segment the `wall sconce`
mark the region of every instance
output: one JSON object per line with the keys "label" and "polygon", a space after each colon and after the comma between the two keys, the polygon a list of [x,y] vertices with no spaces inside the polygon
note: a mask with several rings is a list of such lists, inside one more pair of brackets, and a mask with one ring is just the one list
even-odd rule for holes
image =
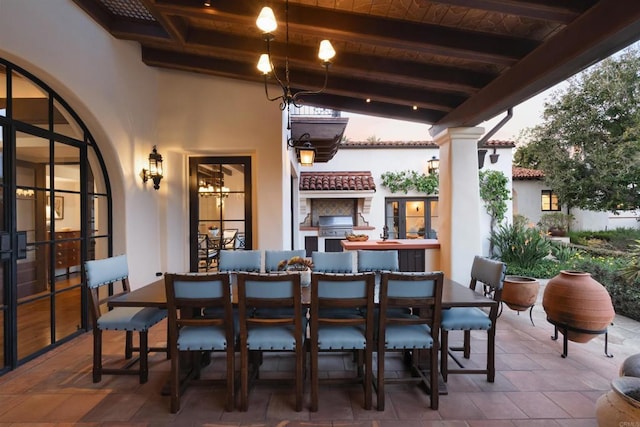
{"label": "wall sconce", "polygon": [[429,174],[438,174],[439,170],[439,159],[435,156],[434,156],[429,160],[427,162],[427,170]]}
{"label": "wall sconce", "polygon": [[299,159],[301,166],[313,166],[314,160],[315,160],[316,150],[313,146],[310,141],[310,133],[303,133],[298,140],[294,140],[293,138],[289,138],[287,142],[288,147],[294,148]]}
{"label": "wall sconce", "polygon": [[155,145],[154,144],[152,151],[149,156],[149,169],[143,168],[140,175],[145,184],[150,178],[154,184],[154,189],[158,190],[159,188],[160,182],[163,177],[162,155],[159,154]]}

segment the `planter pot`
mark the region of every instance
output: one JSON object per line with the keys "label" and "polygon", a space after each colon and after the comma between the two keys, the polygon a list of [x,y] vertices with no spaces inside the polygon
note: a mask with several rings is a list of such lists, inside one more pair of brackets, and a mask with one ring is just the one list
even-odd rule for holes
{"label": "planter pot", "polygon": [[621,366],[620,371],[620,376],[640,377],[640,353],[627,357]]}
{"label": "planter pot", "polygon": [[209,235],[212,237],[217,237],[219,234],[219,229],[215,229],[211,230],[210,228],[209,233]]}
{"label": "planter pot", "polygon": [[600,397],[596,403],[596,418],[600,427],[614,427],[640,425],[640,378],[630,377],[620,377],[612,381],[612,390]]}
{"label": "planter pot", "polygon": [[613,320],[615,314],[610,296],[607,290],[588,273],[576,271],[562,271],[560,274],[549,280],[543,295],[543,307],[547,315],[547,319],[562,330],[562,326],[567,328],[567,338],[572,341],[582,343],[588,342],[598,334],[604,333]]}
{"label": "planter pot", "polygon": [[518,311],[525,311],[534,305],[538,295],[540,284],[535,278],[507,275],[504,281],[502,296],[502,300],[510,309]]}

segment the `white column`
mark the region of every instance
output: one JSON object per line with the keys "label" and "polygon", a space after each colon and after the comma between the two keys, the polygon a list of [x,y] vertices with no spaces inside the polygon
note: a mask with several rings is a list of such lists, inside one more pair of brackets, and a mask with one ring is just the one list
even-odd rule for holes
{"label": "white column", "polygon": [[463,284],[468,284],[473,256],[481,254],[482,249],[480,224],[481,202],[479,194],[479,184],[477,146],[477,141],[484,133],[484,129],[479,127],[470,127],[466,128],[448,128],[433,138],[438,145],[440,158],[439,169],[439,195],[438,212],[439,216],[438,237],[440,244],[440,268],[446,276]]}

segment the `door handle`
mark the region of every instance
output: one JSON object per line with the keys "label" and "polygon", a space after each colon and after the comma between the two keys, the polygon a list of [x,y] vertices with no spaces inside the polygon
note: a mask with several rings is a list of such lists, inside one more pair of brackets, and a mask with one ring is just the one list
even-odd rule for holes
{"label": "door handle", "polygon": [[[11,236],[9,232],[4,231],[0,233],[0,261],[6,261],[11,259],[12,250],[13,252],[11,241]],[[17,248],[17,259],[27,259],[27,236],[26,231],[20,231],[16,233],[16,243],[15,247]]]}
{"label": "door handle", "polygon": [[26,231],[19,231],[18,230],[16,238],[17,242],[16,248],[17,246],[17,259],[26,259],[27,257],[27,236]]}

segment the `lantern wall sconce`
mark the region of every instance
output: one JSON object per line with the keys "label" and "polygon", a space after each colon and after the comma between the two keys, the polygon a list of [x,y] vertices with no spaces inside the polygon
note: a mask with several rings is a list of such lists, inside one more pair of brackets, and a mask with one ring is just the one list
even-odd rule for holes
{"label": "lantern wall sconce", "polygon": [[296,154],[299,159],[301,166],[313,166],[314,161],[316,153],[316,149],[311,143],[310,138],[311,138],[309,133],[303,133],[298,140],[289,137],[287,144],[289,148],[295,148]]}
{"label": "lantern wall sconce", "polygon": [[427,161],[427,169],[428,173],[434,175],[434,174],[438,174],[439,170],[439,160],[436,156],[432,156],[432,158],[431,159]]}
{"label": "lantern wall sconce", "polygon": [[147,169],[143,168],[140,174],[144,184],[150,179],[154,182],[154,189],[159,190],[160,182],[163,177],[163,162],[162,155],[159,154],[155,145],[154,144],[152,151],[149,155],[148,161],[149,163],[149,168]]}

